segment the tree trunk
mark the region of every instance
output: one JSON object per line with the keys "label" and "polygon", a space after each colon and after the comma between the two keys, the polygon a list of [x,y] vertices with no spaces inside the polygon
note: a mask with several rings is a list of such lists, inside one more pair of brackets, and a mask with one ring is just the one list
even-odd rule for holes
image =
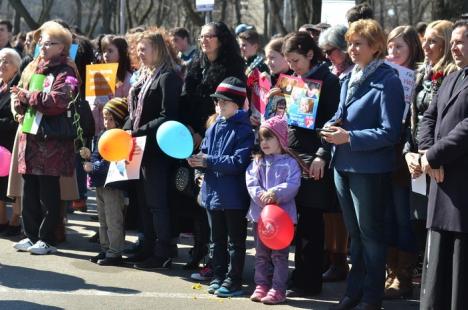
{"label": "tree trunk", "polygon": [[36,29],[40,26],[39,25],[32,17],[27,10],[23,4],[21,0],[9,0],[10,5],[14,8],[17,13],[23,18],[31,30],[32,29]]}
{"label": "tree trunk", "polygon": [[294,0],[296,17],[295,21],[294,26],[295,29],[299,29],[303,24],[307,24],[308,20],[307,15],[309,10],[307,0]]}
{"label": "tree trunk", "polygon": [[75,0],[76,9],[77,15],[76,21],[75,23],[77,27],[81,30],[82,16],[82,5],[81,0]]}
{"label": "tree trunk", "polygon": [[110,9],[110,5],[109,0],[101,0],[101,4],[102,24],[102,32],[105,33],[111,33],[110,24],[111,26],[111,16],[112,12]]}
{"label": "tree trunk", "polygon": [[204,25],[204,20],[194,9],[192,5],[192,1],[190,0],[182,0],[187,16],[192,22],[195,25],[200,27]]}
{"label": "tree trunk", "polygon": [[240,0],[235,0],[235,10],[236,16],[235,14],[236,20],[236,25],[241,24],[241,9]]}
{"label": "tree trunk", "polygon": [[312,22],[313,24],[320,23],[321,21],[321,16],[322,0],[312,0]]}
{"label": "tree trunk", "polygon": [[17,12],[16,11],[14,17],[13,34],[16,34],[20,32],[21,18],[20,14]]}

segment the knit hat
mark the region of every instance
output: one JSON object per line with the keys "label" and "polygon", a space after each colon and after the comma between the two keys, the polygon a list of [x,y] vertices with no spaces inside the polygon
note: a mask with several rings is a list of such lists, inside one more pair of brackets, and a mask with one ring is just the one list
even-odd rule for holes
{"label": "knit hat", "polygon": [[111,99],[104,105],[104,106],[103,110],[107,110],[109,112],[113,115],[115,121],[120,124],[124,124],[123,123],[125,119],[128,115],[128,109],[127,98],[115,97]]}
{"label": "knit hat", "polygon": [[219,99],[232,101],[238,105],[239,107],[243,107],[247,95],[245,83],[239,79],[235,77],[227,77],[219,84],[217,88],[215,93],[210,97]]}
{"label": "knit hat", "polygon": [[268,119],[264,122],[262,123],[260,127],[263,127],[269,129],[278,139],[282,148],[285,150],[288,150],[288,125],[286,120],[281,116],[275,116],[273,117]]}

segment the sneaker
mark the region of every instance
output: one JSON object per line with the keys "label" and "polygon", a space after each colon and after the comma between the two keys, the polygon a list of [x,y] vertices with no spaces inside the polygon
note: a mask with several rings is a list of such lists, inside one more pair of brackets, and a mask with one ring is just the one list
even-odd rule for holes
{"label": "sneaker", "polygon": [[50,254],[53,253],[57,252],[57,248],[54,247],[48,244],[41,240],[39,240],[33,245],[31,246],[26,250],[33,254],[40,255]]}
{"label": "sneaker", "polygon": [[208,265],[207,265],[201,269],[198,273],[194,273],[191,275],[191,279],[199,281],[207,281],[213,278],[214,273],[212,268]]}
{"label": "sneaker", "polygon": [[101,252],[95,256],[90,258],[89,261],[93,263],[97,263],[100,260],[105,258],[106,257],[106,253],[105,252]]}
{"label": "sneaker", "polygon": [[104,257],[103,259],[99,259],[97,262],[98,265],[105,266],[121,266],[123,262],[121,255],[116,257]]}
{"label": "sneaker", "polygon": [[259,302],[266,296],[268,292],[268,288],[266,286],[258,285],[257,285],[254,292],[253,293],[250,297],[250,301],[251,300],[255,302]]}
{"label": "sneaker", "polygon": [[285,293],[278,290],[271,288],[273,289],[270,289],[265,297],[261,299],[261,302],[268,305],[273,305],[285,302],[286,301],[286,297]]}
{"label": "sneaker", "polygon": [[83,199],[77,199],[79,200],[75,200],[72,202],[72,206],[73,210],[84,212],[87,212],[87,208],[86,201]]}
{"label": "sneaker", "polygon": [[242,284],[233,282],[230,278],[226,278],[220,288],[216,290],[214,294],[219,297],[234,297],[243,295]]}
{"label": "sneaker", "polygon": [[29,238],[25,238],[18,242],[13,245],[14,248],[19,251],[26,252],[27,252],[29,247],[33,246],[34,244]]}
{"label": "sneaker", "polygon": [[215,279],[211,281],[209,286],[208,289],[208,293],[210,294],[214,294],[221,286],[223,282],[223,281],[219,279]]}
{"label": "sneaker", "polygon": [[151,257],[144,261],[139,263],[134,264],[133,267],[137,269],[142,270],[150,271],[160,269],[168,269],[170,268],[172,263],[172,259],[171,258],[167,258],[155,256],[151,256]]}

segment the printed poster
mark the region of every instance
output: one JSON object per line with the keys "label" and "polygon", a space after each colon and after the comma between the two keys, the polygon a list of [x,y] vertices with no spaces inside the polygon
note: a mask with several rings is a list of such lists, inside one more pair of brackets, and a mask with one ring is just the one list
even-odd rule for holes
{"label": "printed poster", "polygon": [[[36,135],[38,131],[42,118],[43,114],[31,107],[28,107],[24,116],[22,127],[22,132],[25,133]],[[53,75],[51,82],[49,78],[42,74],[33,74],[30,81],[28,90],[32,92],[33,91],[43,91],[45,86],[50,87],[53,81]],[[43,85],[47,83],[47,85]]]}
{"label": "printed poster", "polygon": [[134,138],[134,143],[139,150],[139,151],[134,154],[131,159],[127,161],[123,160],[115,162],[110,162],[110,163],[106,180],[105,185],[112,182],[132,180],[140,178],[140,169],[144,151],[146,143],[146,136],[143,136]]}
{"label": "printed poster", "polygon": [[249,99],[250,103],[250,108],[252,115],[256,117],[257,119],[261,119],[265,112],[267,101],[266,96],[271,88],[271,83],[269,79],[266,75],[261,73],[256,67],[249,76],[247,83],[248,87],[252,90],[251,95]]}
{"label": "printed poster", "polygon": [[281,94],[273,96],[270,98],[264,114],[266,120],[267,119],[275,115],[283,115],[287,120],[289,125],[310,129],[314,129],[315,127],[317,111],[319,102],[322,83],[322,81],[317,80],[305,79],[281,74],[275,86],[281,90]]}
{"label": "printed poster", "polygon": [[96,133],[98,133],[104,129],[102,119],[102,111],[105,104],[113,97],[114,97],[116,84],[116,78],[118,67],[118,63],[111,63],[109,64],[103,64],[87,65],[86,68],[85,95],[93,114],[94,119],[101,121],[96,124]]}
{"label": "printed poster", "polygon": [[385,63],[389,65],[398,71],[398,74],[404,90],[405,109],[403,117],[403,122],[405,122],[408,113],[410,108],[413,95],[415,88],[416,79],[415,75],[415,71],[399,65],[386,61]]}

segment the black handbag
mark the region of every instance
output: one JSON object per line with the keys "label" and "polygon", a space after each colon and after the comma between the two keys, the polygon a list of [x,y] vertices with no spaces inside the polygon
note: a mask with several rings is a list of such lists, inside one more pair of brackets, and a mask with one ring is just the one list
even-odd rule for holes
{"label": "black handbag", "polygon": [[74,140],[77,136],[77,127],[74,121],[74,116],[73,109],[69,108],[67,111],[61,114],[53,116],[47,115],[43,115],[37,134],[37,136],[41,137],[45,140],[51,139],[60,140]]}
{"label": "black handbag", "polygon": [[188,166],[185,160],[180,160],[182,161],[178,161],[173,171],[173,183],[177,191],[186,196],[192,198],[196,198],[200,189],[195,183],[194,176],[194,169]]}

